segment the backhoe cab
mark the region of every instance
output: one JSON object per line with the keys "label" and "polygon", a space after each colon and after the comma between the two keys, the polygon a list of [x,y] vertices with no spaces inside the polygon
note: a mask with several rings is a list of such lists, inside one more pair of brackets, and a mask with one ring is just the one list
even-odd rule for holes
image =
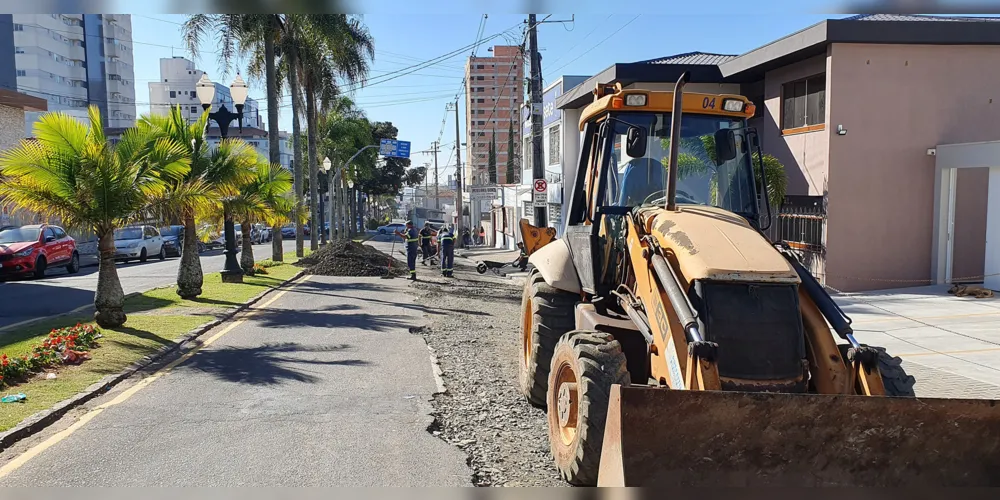
{"label": "backhoe cab", "polygon": [[[534,249],[522,303],[519,388],[531,403],[547,407],[551,450],[562,476],[573,484],[627,485],[943,485],[1000,483],[1000,409],[993,401],[933,401],[862,396],[912,396],[913,381],[883,349],[861,345],[854,339],[849,319],[796,258],[762,234],[771,221],[766,179],[751,163],[760,147],[756,132],[746,124],[755,106],[742,96],[683,93],[686,73],[671,92],[625,90],[618,86],[597,86],[594,102],[581,113],[582,153],[571,197],[564,237]],[[842,340],[839,346],[828,323]]]}

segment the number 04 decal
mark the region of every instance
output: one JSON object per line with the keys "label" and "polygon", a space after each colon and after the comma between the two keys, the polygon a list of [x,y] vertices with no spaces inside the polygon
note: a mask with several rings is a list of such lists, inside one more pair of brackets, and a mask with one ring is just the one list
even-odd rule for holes
{"label": "number 04 decal", "polygon": [[716,98],[712,97],[714,98],[705,97],[702,103],[703,109],[714,109],[716,105]]}

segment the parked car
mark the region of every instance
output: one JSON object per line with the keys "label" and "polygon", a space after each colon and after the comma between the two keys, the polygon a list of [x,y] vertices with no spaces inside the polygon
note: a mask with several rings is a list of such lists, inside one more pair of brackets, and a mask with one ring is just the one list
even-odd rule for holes
{"label": "parked car", "polygon": [[181,254],[184,237],[184,225],[171,225],[160,229],[159,233],[162,238],[166,253],[167,256],[174,256],[179,257]]}
{"label": "parked car", "polygon": [[282,238],[286,239],[290,238],[294,238],[295,236],[296,229],[294,224],[287,224],[281,228],[281,232]]}
{"label": "parked car", "polygon": [[271,228],[270,228],[263,224],[255,224],[252,230],[251,235],[251,239],[252,243],[257,244],[261,244],[269,242],[272,240]]}
{"label": "parked car", "polygon": [[378,227],[376,231],[380,234],[394,234],[395,231],[403,231],[405,228],[405,224],[401,223],[391,223],[386,225]]}
{"label": "parked car", "polygon": [[68,273],[76,273],[80,266],[80,260],[75,241],[60,226],[44,225],[6,226],[0,230],[0,275],[25,275],[30,274],[37,278],[43,277],[46,269],[57,267],[64,267]]}
{"label": "parked car", "polygon": [[149,255],[156,255],[162,262],[166,257],[166,248],[159,232],[153,226],[142,225],[122,228],[115,230],[114,234],[115,254],[115,259],[126,263],[130,260],[137,259],[141,262],[147,262]]}

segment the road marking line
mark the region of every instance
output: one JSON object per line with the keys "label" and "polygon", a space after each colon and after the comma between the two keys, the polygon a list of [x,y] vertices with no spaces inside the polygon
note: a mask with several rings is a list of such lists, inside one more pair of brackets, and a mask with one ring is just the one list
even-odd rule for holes
{"label": "road marking line", "polygon": [[189,359],[201,349],[210,345],[226,334],[253,317],[261,310],[265,309],[276,301],[298,284],[310,279],[312,275],[305,275],[289,284],[288,288],[278,291],[273,298],[258,306],[251,306],[242,319],[235,321],[186,353],[182,356],[133,385],[111,400],[96,407],[86,413],[77,421],[65,429],[56,433],[0,467],[0,480],[16,470],[41,453],[57,444],[72,434],[105,410],[109,408],[124,402],[162,376],[170,373],[172,369]]}

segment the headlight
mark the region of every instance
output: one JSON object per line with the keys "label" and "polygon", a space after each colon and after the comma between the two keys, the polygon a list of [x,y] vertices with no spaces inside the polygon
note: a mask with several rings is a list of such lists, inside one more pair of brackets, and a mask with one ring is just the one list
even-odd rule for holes
{"label": "headlight", "polygon": [[126,246],[129,248],[135,248],[139,246],[140,242],[136,241],[131,243],[130,243]]}
{"label": "headlight", "polygon": [[25,257],[30,255],[34,250],[33,246],[26,249],[15,253],[14,252],[14,256],[19,257]]}
{"label": "headlight", "polygon": [[724,110],[728,112],[743,112],[745,106],[745,102],[741,100],[732,99],[724,100],[723,105]]}
{"label": "headlight", "polygon": [[625,96],[625,106],[645,106],[647,103],[647,95],[643,94],[631,94]]}

